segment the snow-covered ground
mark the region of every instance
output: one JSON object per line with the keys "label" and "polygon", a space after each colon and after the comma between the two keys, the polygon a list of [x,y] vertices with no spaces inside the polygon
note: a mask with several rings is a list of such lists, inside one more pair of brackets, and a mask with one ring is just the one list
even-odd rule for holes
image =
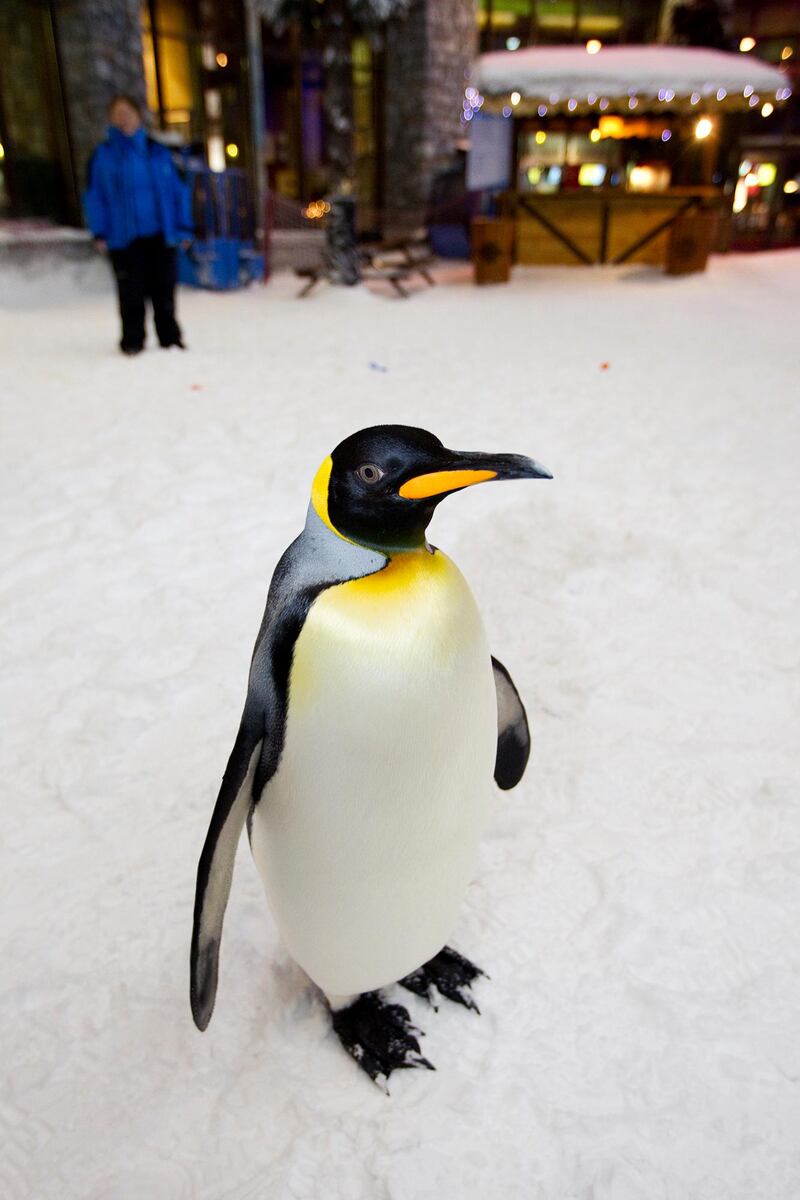
{"label": "snow-covered ground", "polygon": [[[181,311],[191,349],[125,359],[115,353],[116,319],[104,274],[7,285],[0,360],[2,474],[3,912],[0,984],[3,1085],[0,1191],[5,1200],[318,1200],[795,1200],[800,1193],[800,942],[798,435],[800,253],[714,259],[707,275],[672,279],[647,270],[520,270],[511,286],[476,290],[455,270],[409,300],[327,289],[300,303],[293,279],[237,295],[182,294]],[[424,425],[456,447],[531,453],[555,473],[553,483],[490,485],[446,500],[431,536],[466,572],[482,606],[494,651],[509,666],[527,703],[536,745],[524,784],[496,800],[480,863],[452,942],[492,975],[478,987],[481,1018],[449,1005],[435,1014],[405,993],[437,1071],[395,1074],[387,1100],[338,1048],[321,1001],[279,944],[245,843],[226,920],[217,1011],[204,1036],[192,1026],[188,1002],[188,949],[196,862],[240,711],[249,659],[274,561],[302,524],[312,473],[333,445],[354,429],[386,420]]]}

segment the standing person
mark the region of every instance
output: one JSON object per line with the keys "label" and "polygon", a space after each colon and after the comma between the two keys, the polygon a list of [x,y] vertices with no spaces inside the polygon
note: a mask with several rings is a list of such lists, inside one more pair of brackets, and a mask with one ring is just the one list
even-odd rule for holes
{"label": "standing person", "polygon": [[108,106],[108,137],[96,148],[89,165],[88,187],[84,195],[85,214],[99,251],[109,254],[117,284],[122,330],[120,348],[127,356],[141,353],[145,340],[145,299],[150,298],[158,341],[163,348],[174,346],[185,348],[175,315],[176,243],[191,239],[190,194],[174,163],[169,149],[146,135],[138,102],[126,95],[116,95]]}

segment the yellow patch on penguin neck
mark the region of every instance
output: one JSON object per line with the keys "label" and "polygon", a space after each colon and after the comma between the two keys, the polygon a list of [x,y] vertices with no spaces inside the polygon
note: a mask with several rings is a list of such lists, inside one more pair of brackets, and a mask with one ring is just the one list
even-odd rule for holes
{"label": "yellow patch on penguin neck", "polygon": [[424,552],[430,555],[431,551],[424,540],[418,545],[394,547],[358,541],[342,533],[332,522],[329,513],[328,502],[330,478],[333,466],[332,457],[328,456],[321,464],[313,479],[311,491],[311,500],[313,508],[320,519],[333,534],[352,545],[362,546],[367,549],[375,550],[389,557],[402,554]]}
{"label": "yellow patch on penguin neck", "polygon": [[331,456],[328,456],[322,463],[316,473],[312,483],[311,500],[315,511],[324,524],[337,536],[346,541],[351,540],[346,538],[335,528],[330,519],[328,509],[328,497],[329,483],[333,465]]}

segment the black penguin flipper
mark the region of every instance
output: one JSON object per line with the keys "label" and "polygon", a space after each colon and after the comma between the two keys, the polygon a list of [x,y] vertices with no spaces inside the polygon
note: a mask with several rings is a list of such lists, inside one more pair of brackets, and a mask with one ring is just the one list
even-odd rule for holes
{"label": "black penguin flipper", "polygon": [[219,953],[224,915],[229,895],[237,846],[251,803],[254,776],[262,743],[263,731],[245,713],[229,758],[198,865],[190,962],[190,998],[193,1017],[198,1029],[205,1030],[211,1018],[216,997]]}
{"label": "black penguin flipper", "polygon": [[497,699],[498,721],[498,738],[494,777],[499,789],[510,790],[519,783],[525,771],[530,754],[531,742],[526,712],[516,688],[506,668],[496,658],[492,657]]}

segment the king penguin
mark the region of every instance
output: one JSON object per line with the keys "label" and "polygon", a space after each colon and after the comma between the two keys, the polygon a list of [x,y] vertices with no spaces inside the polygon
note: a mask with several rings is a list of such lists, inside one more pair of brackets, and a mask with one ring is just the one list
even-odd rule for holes
{"label": "king penguin", "polygon": [[487,481],[552,478],[538,462],[520,455],[454,452],[425,429],[385,424],[346,437],[322,464],[314,479],[305,528],[277,563],[253,654],[243,713],[198,866],[191,955],[190,1003],[197,1028],[206,1029],[215,1003],[221,934],[238,840],[245,823],[271,911],[288,951],[325,996],[339,1040],[366,1073],[382,1087],[396,1068],[433,1066],[421,1053],[417,1030],[404,1006],[388,1002],[382,991],[397,982],[435,1004],[441,995],[477,1010],[469,985],[483,972],[446,944],[472,874],[494,778],[501,790],[516,786],[527,765],[531,744],[525,710],[508,671],[491,655],[475,599],[457,567],[425,538],[437,504],[450,493]]}

